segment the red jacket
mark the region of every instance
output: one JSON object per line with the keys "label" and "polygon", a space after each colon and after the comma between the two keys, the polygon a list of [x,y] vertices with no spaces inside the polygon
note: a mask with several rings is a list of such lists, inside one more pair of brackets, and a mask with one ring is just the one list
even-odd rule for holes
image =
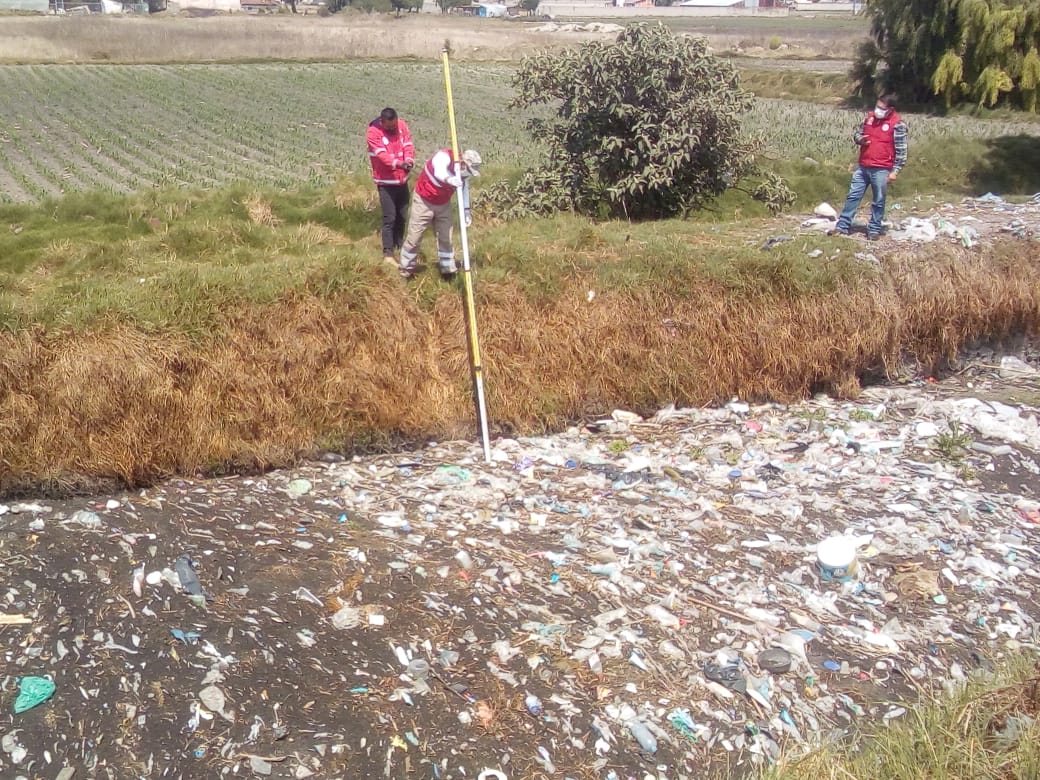
{"label": "red jacket", "polygon": [[399,118],[397,122],[397,133],[392,136],[385,134],[378,118],[370,123],[367,130],[367,143],[373,179],[376,184],[391,185],[405,184],[409,174],[401,166],[405,163],[414,163],[414,147],[407,123]]}
{"label": "red jacket", "polygon": [[900,116],[894,111],[883,119],[879,119],[871,112],[865,120],[862,129],[863,136],[869,140],[869,144],[861,146],[859,165],[866,167],[875,167],[885,169],[893,169],[896,161],[896,154],[894,138],[896,126],[902,121]]}
{"label": "red jacket", "polygon": [[450,149],[442,149],[429,159],[424,166],[416,182],[415,192],[426,201],[435,205],[442,205],[449,202],[455,191],[455,186],[448,182],[448,177],[456,175],[454,155]]}

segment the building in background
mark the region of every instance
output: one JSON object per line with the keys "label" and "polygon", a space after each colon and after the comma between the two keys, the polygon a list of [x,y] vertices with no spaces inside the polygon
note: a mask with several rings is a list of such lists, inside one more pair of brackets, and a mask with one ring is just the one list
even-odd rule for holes
{"label": "building in background", "polygon": [[25,11],[32,12],[47,13],[48,9],[48,0],[0,0],[0,11]]}

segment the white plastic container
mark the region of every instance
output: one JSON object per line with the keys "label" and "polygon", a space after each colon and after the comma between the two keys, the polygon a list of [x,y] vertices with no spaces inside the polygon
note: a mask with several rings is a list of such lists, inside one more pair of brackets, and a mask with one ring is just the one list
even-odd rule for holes
{"label": "white plastic container", "polygon": [[817,555],[818,568],[822,580],[828,581],[847,582],[855,578],[858,572],[858,562],[856,554],[856,544],[852,538],[844,536],[834,536],[823,540],[818,544]]}

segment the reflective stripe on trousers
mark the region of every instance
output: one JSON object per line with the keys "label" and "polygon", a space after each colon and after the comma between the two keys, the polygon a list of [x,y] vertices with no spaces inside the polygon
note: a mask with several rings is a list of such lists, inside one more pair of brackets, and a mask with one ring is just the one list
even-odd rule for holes
{"label": "reflective stripe on trousers", "polygon": [[426,230],[432,225],[436,234],[438,265],[443,270],[455,271],[455,264],[452,240],[453,218],[453,201],[443,204],[431,204],[416,193],[412,198],[405,238],[400,257],[400,262],[403,267],[410,266],[416,262],[421,242]]}

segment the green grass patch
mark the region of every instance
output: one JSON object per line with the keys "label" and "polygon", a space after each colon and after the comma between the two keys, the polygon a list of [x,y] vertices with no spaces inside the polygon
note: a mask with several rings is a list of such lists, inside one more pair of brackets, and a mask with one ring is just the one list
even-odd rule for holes
{"label": "green grass patch", "polygon": [[1040,675],[1035,656],[1023,656],[1008,661],[991,674],[977,673],[942,697],[908,709],[903,718],[847,744],[827,747],[800,760],[786,763],[764,775],[765,780],[847,780],[851,778],[922,778],[958,780],[1032,780],[1040,776]]}
{"label": "green grass patch", "polygon": [[[147,331],[175,331],[200,336],[214,332],[227,310],[243,305],[268,303],[297,290],[329,294],[353,288],[362,299],[366,286],[392,271],[381,262],[377,236],[379,217],[375,205],[366,199],[368,184],[345,182],[334,189],[285,192],[237,186],[212,192],[160,191],[138,196],[75,197],[38,206],[0,206],[0,299],[0,326],[11,331],[36,325],[51,329],[81,329],[102,320],[131,321]],[[809,239],[798,238],[765,251],[761,246],[768,228],[755,217],[728,224],[725,230],[711,220],[672,220],[654,223],[594,222],[578,215],[563,214],[553,217],[474,227],[470,253],[484,283],[506,282],[522,289],[533,301],[552,302],[572,278],[586,279],[601,290],[634,291],[659,287],[678,297],[691,296],[707,282],[737,292],[795,296],[832,291],[840,285],[857,283],[868,271],[850,259],[809,259]],[[417,300],[425,308],[455,288],[437,281],[415,285]],[[423,249],[433,253],[433,236],[428,235]]]}
{"label": "green grass patch", "polygon": [[[271,187],[299,196],[287,195],[281,210],[286,221],[314,221],[348,233],[361,216],[314,200],[313,193],[343,179],[364,181],[368,166],[363,137],[365,126],[393,93],[397,107],[410,123],[421,158],[448,143],[441,70],[435,63],[381,62],[202,65],[13,66],[0,69],[0,202],[39,202],[46,193],[88,192],[87,201],[63,203],[59,220],[77,209],[94,210],[122,202],[97,190],[133,191],[150,188],[190,190]],[[808,201],[840,197],[856,152],[849,137],[862,112],[840,108],[844,75],[768,68],[745,61],[744,84],[760,96],[745,120],[747,135],[762,138],[765,154],[779,173],[804,178],[794,189]],[[1005,185],[1024,195],[1040,189],[1040,122],[999,113],[983,117],[906,115],[911,128],[909,164],[893,195],[897,198],[937,190],[936,195],[984,192]],[[480,150],[489,179],[538,163],[545,148],[524,130],[527,115],[510,109],[512,66],[464,63],[453,71],[460,144]],[[798,168],[807,156],[824,166],[823,173]]]}
{"label": "green grass patch", "polygon": [[[376,266],[378,217],[364,153],[363,130],[393,84],[423,154],[441,145],[447,129],[439,99],[441,71],[434,63],[364,62],[209,66],[46,66],[0,68],[0,115],[7,117],[0,146],[0,199],[19,201],[33,196],[19,187],[25,177],[72,193],[40,202],[0,204],[0,328],[80,328],[104,318],[132,321],[147,329],[210,334],[229,306],[270,302],[295,290],[353,291],[363,299],[365,283],[393,270]],[[472,255],[485,281],[516,284],[535,300],[551,301],[577,275],[605,289],[637,289],[656,284],[681,297],[707,282],[733,291],[803,295],[856,283],[865,271],[843,257],[808,259],[804,238],[759,249],[775,228],[763,206],[749,197],[747,186],[731,191],[688,219],[651,224],[597,223],[570,215],[493,225],[479,220],[472,236]],[[744,121],[747,133],[762,140],[762,168],[782,175],[798,195],[797,210],[808,211],[818,202],[842,203],[857,153],[850,136],[862,113],[816,102],[835,100],[844,75],[745,69],[747,87],[790,99],[760,98]],[[910,162],[889,196],[893,205],[931,197],[938,201],[992,191],[1014,198],[1040,192],[1040,123],[1017,117],[910,116]],[[462,143],[479,148],[488,164],[478,186],[538,163],[543,148],[522,130],[524,116],[509,110],[511,67],[466,64],[454,72]],[[183,186],[143,190],[137,195],[99,191],[90,171],[122,186],[174,181]],[[417,303],[427,309],[452,288],[433,280],[415,285]]]}
{"label": "green grass patch", "polygon": [[[11,330],[37,325],[55,329],[79,329],[101,320],[131,321],[146,330],[177,331],[201,336],[216,326],[229,306],[269,303],[294,290],[309,289],[330,293],[356,286],[377,272],[362,261],[368,254],[350,242],[351,235],[375,235],[377,214],[336,208],[333,191],[296,192],[289,195],[239,186],[208,193],[163,191],[140,196],[76,196],[35,206],[0,206],[0,264],[0,327]],[[257,224],[246,204],[251,197],[271,206],[274,224]]]}
{"label": "green grass patch", "polygon": [[787,100],[795,100],[838,105],[847,100],[852,90],[847,74],[843,73],[825,73],[796,69],[763,68],[739,65],[742,86],[758,97]]}

